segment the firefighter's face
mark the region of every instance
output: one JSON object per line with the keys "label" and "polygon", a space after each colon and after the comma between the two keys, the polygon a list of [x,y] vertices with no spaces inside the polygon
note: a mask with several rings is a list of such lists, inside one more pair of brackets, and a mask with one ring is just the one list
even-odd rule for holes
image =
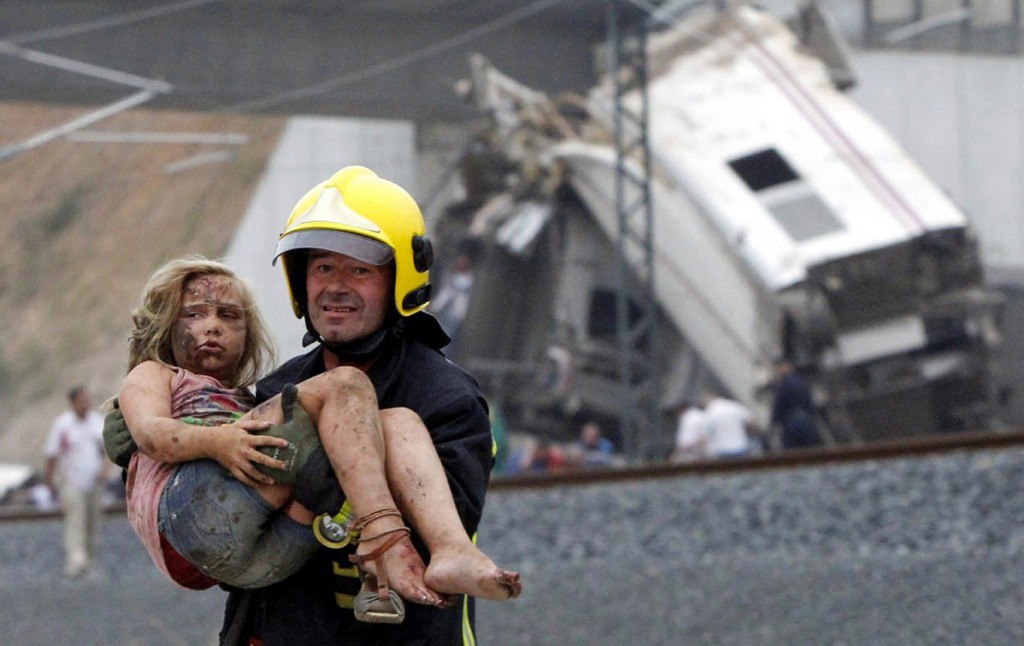
{"label": "firefighter's face", "polygon": [[381,328],[391,305],[391,287],[393,283],[393,263],[381,266],[375,265],[333,252],[314,250],[310,255],[307,267],[307,277],[308,311],[313,327],[327,343],[347,343],[367,337]]}

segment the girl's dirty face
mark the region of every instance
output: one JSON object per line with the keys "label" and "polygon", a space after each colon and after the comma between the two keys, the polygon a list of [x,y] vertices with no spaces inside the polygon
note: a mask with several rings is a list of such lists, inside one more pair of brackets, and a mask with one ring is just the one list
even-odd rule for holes
{"label": "girl's dirty face", "polygon": [[238,291],[230,277],[216,276],[197,276],[184,285],[181,311],[172,331],[172,349],[176,365],[196,373],[215,377],[226,385],[233,385],[245,346],[247,334],[246,316]]}

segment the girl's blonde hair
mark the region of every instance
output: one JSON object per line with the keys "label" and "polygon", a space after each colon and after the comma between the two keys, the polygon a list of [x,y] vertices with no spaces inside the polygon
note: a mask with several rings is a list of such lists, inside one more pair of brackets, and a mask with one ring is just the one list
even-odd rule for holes
{"label": "girl's blonde hair", "polygon": [[274,351],[266,325],[257,308],[254,296],[246,283],[226,264],[193,254],[170,261],[153,273],[142,292],[139,304],[132,311],[133,328],[129,338],[128,371],[146,360],[157,361],[166,365],[175,366],[171,337],[172,329],[181,312],[184,286],[193,278],[201,276],[225,276],[232,282],[238,293],[245,316],[247,335],[235,381],[231,387],[250,387],[275,363]]}

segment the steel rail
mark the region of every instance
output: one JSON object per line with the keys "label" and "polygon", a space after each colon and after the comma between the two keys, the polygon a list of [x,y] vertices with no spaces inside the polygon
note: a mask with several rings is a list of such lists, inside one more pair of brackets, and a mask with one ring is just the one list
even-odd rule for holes
{"label": "steel rail", "polygon": [[492,477],[489,490],[510,490],[559,487],[696,475],[712,475],[748,472],[770,469],[789,469],[820,466],[833,463],[846,463],[914,457],[958,451],[991,450],[1024,446],[1024,428],[1005,431],[968,432],[921,436],[874,442],[860,446],[848,446],[786,450],[748,458],[717,460],[705,460],[679,464],[653,463],[616,468],[596,467],[573,468],[549,473],[502,475]]}
{"label": "steel rail", "polygon": [[[494,491],[508,491],[627,482],[671,477],[739,474],[771,469],[780,470],[823,466],[829,464],[850,463],[916,457],[961,451],[995,450],[1024,447],[1024,428],[1000,432],[970,432],[930,435],[876,442],[860,446],[787,450],[749,458],[722,460],[707,460],[680,464],[652,463],[615,468],[597,467],[572,468],[554,472],[493,476],[488,489]],[[49,520],[61,518],[59,510],[42,511],[30,506],[0,506],[0,521]],[[106,515],[125,515],[124,503],[116,503],[104,509]]]}

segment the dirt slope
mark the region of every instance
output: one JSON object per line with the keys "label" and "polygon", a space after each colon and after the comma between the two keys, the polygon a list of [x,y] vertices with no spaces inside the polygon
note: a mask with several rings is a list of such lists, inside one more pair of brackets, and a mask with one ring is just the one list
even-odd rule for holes
{"label": "dirt slope", "polygon": [[[129,313],[148,274],[167,259],[189,252],[221,257],[274,148],[284,123],[282,118],[143,110],[132,110],[90,126],[89,131],[239,133],[248,135],[248,142],[241,146],[177,143],[98,143],[57,139],[0,163],[0,240],[5,241],[0,261],[0,461],[41,465],[41,447],[52,417],[64,409],[64,392],[76,383],[86,383],[97,404],[114,393],[123,373]],[[88,108],[0,102],[0,147],[16,144],[92,111]],[[174,164],[219,149],[234,151],[234,158],[173,172]]]}

